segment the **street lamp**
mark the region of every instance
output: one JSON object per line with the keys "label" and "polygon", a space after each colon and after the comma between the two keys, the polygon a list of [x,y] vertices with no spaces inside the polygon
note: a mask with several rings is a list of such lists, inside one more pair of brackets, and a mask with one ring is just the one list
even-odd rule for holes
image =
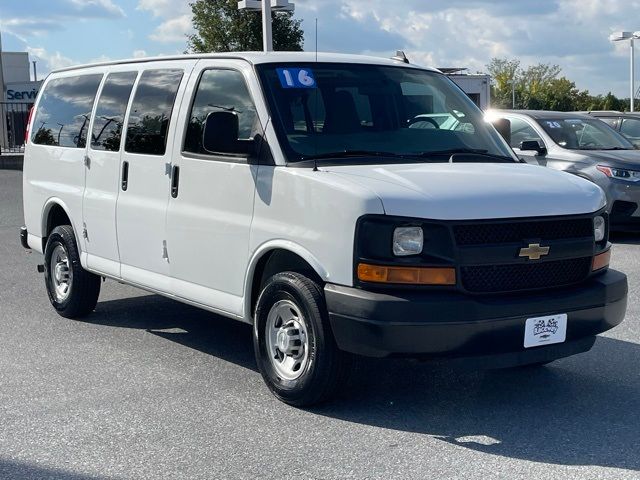
{"label": "street lamp", "polygon": [[635,95],[635,70],[634,47],[634,40],[640,38],[640,32],[631,32],[623,31],[621,32],[615,32],[609,36],[609,40],[613,42],[624,41],[629,41],[630,43],[630,111],[634,113]]}
{"label": "street lamp", "polygon": [[257,11],[262,11],[263,41],[263,47],[265,52],[269,52],[273,50],[272,33],[272,24],[271,11],[293,11],[295,7],[289,0],[243,0],[238,3],[238,10]]}

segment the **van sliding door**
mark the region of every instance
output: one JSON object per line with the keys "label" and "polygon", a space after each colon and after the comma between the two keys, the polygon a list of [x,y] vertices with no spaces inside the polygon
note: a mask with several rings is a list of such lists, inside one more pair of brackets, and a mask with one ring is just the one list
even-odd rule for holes
{"label": "van sliding door", "polygon": [[121,139],[125,114],[134,84],[138,75],[137,71],[110,72],[103,85],[98,101],[92,124],[91,139],[85,162],[86,171],[83,204],[83,218],[86,240],[87,264],[92,270],[114,276],[120,276],[120,264],[116,231],[116,208],[119,186]]}
{"label": "van sliding door", "polygon": [[122,279],[165,292],[169,292],[169,261],[166,251],[166,212],[170,189],[170,171],[172,139],[176,130],[176,123],[173,118],[174,103],[181,98],[184,91],[185,78],[195,62],[159,62],[141,72],[126,122],[125,144],[121,158],[116,226]]}

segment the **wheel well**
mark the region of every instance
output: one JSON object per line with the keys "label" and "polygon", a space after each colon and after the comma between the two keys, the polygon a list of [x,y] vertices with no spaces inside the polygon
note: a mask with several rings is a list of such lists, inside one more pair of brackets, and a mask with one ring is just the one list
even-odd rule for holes
{"label": "wheel well", "polygon": [[277,273],[288,271],[304,274],[311,279],[315,281],[320,285],[324,283],[322,279],[308,262],[298,255],[290,251],[281,249],[276,249],[266,253],[258,262],[253,275],[251,293],[251,314],[253,314],[257,301],[259,295],[265,282],[272,276]]}
{"label": "wheel well", "polygon": [[58,226],[65,225],[72,225],[72,224],[66,212],[59,204],[54,204],[49,210],[47,216],[44,230],[43,243],[43,251],[46,244],[47,239],[52,230]]}

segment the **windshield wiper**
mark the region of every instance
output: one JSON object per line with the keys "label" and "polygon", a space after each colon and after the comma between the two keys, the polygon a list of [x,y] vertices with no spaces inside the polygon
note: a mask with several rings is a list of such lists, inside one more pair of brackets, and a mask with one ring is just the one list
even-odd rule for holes
{"label": "windshield wiper", "polygon": [[433,151],[426,151],[415,154],[422,158],[426,158],[440,156],[449,156],[449,160],[454,155],[459,154],[482,157],[497,159],[505,162],[516,163],[516,160],[511,157],[495,154],[488,153],[488,150],[484,149],[458,148],[452,148],[452,149]]}

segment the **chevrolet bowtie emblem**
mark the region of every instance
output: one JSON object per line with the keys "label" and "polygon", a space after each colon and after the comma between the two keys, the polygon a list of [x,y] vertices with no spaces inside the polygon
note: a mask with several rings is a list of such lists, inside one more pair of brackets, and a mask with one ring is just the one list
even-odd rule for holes
{"label": "chevrolet bowtie emblem", "polygon": [[549,255],[550,247],[546,246],[542,247],[538,244],[529,244],[528,247],[521,248],[519,252],[519,257],[526,257],[530,260],[539,260],[543,256]]}

